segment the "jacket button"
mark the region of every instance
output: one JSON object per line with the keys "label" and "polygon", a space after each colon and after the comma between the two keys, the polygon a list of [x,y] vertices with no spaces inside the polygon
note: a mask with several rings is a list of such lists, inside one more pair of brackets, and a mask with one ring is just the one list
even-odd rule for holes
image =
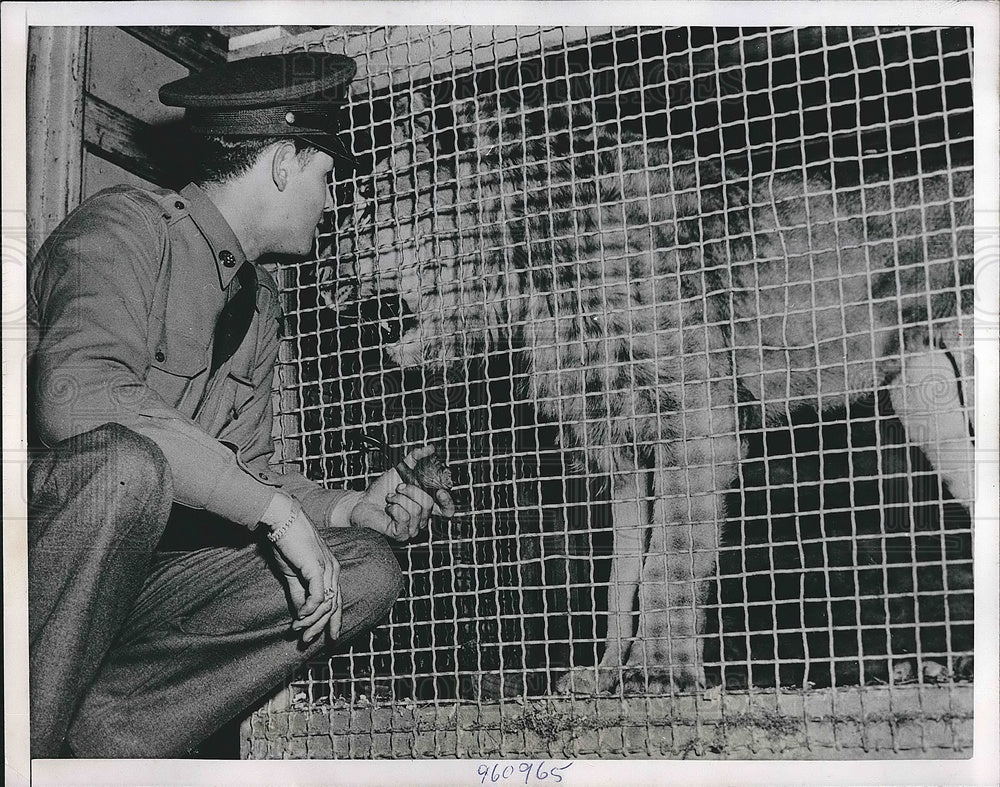
{"label": "jacket button", "polygon": [[184,208],[184,203],[178,200],[174,204],[176,209],[181,210]]}
{"label": "jacket button", "polygon": [[158,362],[163,362],[165,359],[165,354],[161,351],[157,351],[155,354],[155,360]]}
{"label": "jacket button", "polygon": [[219,253],[219,258],[223,265],[228,268],[235,266],[236,262],[235,254],[227,250],[224,250]]}

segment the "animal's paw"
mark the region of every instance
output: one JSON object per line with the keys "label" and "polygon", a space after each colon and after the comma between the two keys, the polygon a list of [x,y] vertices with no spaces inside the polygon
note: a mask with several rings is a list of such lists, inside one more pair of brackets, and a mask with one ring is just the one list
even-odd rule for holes
{"label": "animal's paw", "polygon": [[664,695],[673,693],[677,691],[702,691],[706,685],[704,677],[698,669],[689,669],[682,666],[669,667],[663,666],[643,665],[645,666],[628,669],[624,675],[623,686],[626,693],[637,693],[653,695]]}
{"label": "animal's paw", "polygon": [[898,684],[914,683],[919,680],[924,683],[944,683],[956,679],[963,679],[963,672],[966,668],[961,659],[956,661],[955,676],[950,673],[946,665],[932,660],[923,660],[918,676],[917,664],[915,660],[911,659],[896,662],[893,666],[892,673],[893,683]]}
{"label": "animal's paw", "polygon": [[666,653],[633,649],[627,664],[623,682],[626,693],[638,693],[656,695],[669,694],[678,691],[701,691],[707,686],[704,671],[696,653],[675,653],[672,661]]}
{"label": "animal's paw", "polygon": [[606,669],[585,668],[587,669],[572,669],[562,676],[556,683],[555,690],[557,694],[595,696],[608,693],[614,688],[617,682],[617,671]]}
{"label": "animal's paw", "polygon": [[922,667],[922,678],[924,683],[942,683],[950,681],[952,677],[946,666],[938,662],[928,660],[924,660]]}
{"label": "animal's paw", "polygon": [[916,682],[915,662],[910,659],[895,662],[892,667],[892,682],[898,685]]}
{"label": "animal's paw", "polygon": [[502,698],[513,698],[522,696],[524,689],[524,679],[522,674],[512,672],[504,673],[485,673],[479,681],[471,681],[467,686],[463,686],[463,697],[471,699],[486,701],[496,701]]}
{"label": "animal's paw", "polygon": [[972,655],[962,655],[955,660],[954,676],[956,680],[967,681],[973,680],[974,672],[974,659]]}

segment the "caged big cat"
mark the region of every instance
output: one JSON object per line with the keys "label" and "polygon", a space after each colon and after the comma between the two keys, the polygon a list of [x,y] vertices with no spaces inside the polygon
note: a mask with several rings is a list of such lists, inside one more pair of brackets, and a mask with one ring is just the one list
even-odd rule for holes
{"label": "caged big cat", "polygon": [[610,131],[579,107],[511,108],[481,96],[452,103],[453,126],[442,129],[429,98],[417,94],[396,107],[391,150],[375,170],[373,201],[358,203],[355,229],[341,232],[337,279],[355,278],[362,293],[400,292],[418,323],[386,351],[401,365],[455,366],[492,348],[515,348],[526,359],[528,392],[542,416],[560,425],[564,448],[578,452],[582,463],[611,480],[614,544],[608,600],[608,635],[598,668],[569,670],[559,689],[587,693],[610,690],[620,682],[644,691],[705,685],[701,643],[706,588],[716,560],[726,492],[736,477],[750,431],[786,421],[797,408],[843,409],[860,396],[886,390],[911,442],[920,447],[954,498],[972,507],[973,412],[971,172],[958,170],[838,189],[821,173],[800,168],[747,176],[710,166],[679,145]]}

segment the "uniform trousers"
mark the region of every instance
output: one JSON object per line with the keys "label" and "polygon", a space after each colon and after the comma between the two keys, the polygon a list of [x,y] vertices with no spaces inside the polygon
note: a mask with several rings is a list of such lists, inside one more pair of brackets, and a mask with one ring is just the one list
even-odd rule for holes
{"label": "uniform trousers", "polygon": [[[154,758],[183,756],[211,733],[264,698],[326,645],[323,635],[304,647],[290,629],[292,610],[285,585],[274,570],[268,547],[235,525],[172,504],[171,474],[162,453],[152,441],[118,424],[109,424],[69,439],[36,458],[29,469],[29,612],[31,757],[56,757],[61,752],[88,758]],[[370,628],[386,615],[401,590],[401,573],[394,555],[382,535],[360,527],[319,529],[339,562],[343,612],[341,644]],[[202,537],[208,530],[228,527],[242,532],[243,544],[197,548],[176,547],[163,535],[176,525]]]}

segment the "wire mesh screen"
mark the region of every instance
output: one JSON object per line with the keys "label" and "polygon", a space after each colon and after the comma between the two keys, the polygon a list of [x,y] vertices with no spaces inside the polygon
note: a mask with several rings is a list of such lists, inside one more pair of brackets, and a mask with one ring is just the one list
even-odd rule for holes
{"label": "wire mesh screen", "polygon": [[[282,269],[287,322],[281,374],[282,444],[317,481],[362,489],[394,463],[395,450],[430,442],[450,468],[459,513],[396,550],[408,584],[385,625],[293,681],[294,707],[323,717],[324,741],[294,756],[442,756],[518,750],[664,755],[761,753],[798,757],[818,746],[909,753],[961,752],[971,736],[972,618],[972,43],[969,29],[839,28],[788,29],[380,28],[330,34],[310,46],[351,54],[360,64],[350,106],[359,169],[334,176],[338,206],[317,238],[317,262]],[[380,708],[389,727],[373,728]]]}

